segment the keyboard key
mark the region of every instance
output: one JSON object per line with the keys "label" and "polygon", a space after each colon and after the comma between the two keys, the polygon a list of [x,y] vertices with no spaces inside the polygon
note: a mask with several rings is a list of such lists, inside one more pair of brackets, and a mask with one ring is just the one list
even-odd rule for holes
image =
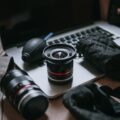
{"label": "keyboard key", "polygon": [[77,37],[81,36],[81,35],[78,31],[76,34]]}
{"label": "keyboard key", "polygon": [[71,38],[76,38],[76,36],[77,35],[73,34],[72,33]]}
{"label": "keyboard key", "polygon": [[73,43],[71,41],[67,41],[67,43]]}
{"label": "keyboard key", "polygon": [[73,42],[78,41],[77,39],[73,39]]}
{"label": "keyboard key", "polygon": [[48,44],[49,45],[55,44],[52,42],[54,41],[49,41]]}
{"label": "keyboard key", "polygon": [[61,42],[65,42],[66,41],[65,38],[60,38],[60,39]]}
{"label": "keyboard key", "polygon": [[59,40],[54,40],[55,43],[60,43]]}
{"label": "keyboard key", "polygon": [[66,36],[65,39],[70,40],[72,38],[70,36]]}
{"label": "keyboard key", "polygon": [[86,34],[85,31],[82,31],[81,34],[84,35]]}

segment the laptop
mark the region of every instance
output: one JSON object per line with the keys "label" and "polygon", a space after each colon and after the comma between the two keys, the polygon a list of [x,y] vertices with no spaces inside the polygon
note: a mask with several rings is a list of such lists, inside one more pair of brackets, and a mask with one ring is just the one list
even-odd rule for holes
{"label": "laptop", "polygon": [[[26,71],[33,80],[41,89],[48,97],[48,98],[53,99],[63,94],[69,90],[79,85],[84,84],[88,82],[92,82],[104,76],[104,73],[101,73],[98,71],[92,66],[85,61],[83,57],[77,57],[74,59],[73,70],[73,78],[72,82],[64,85],[56,85],[49,82],[47,72],[47,67],[45,62],[44,61],[43,65],[29,65],[25,64],[23,60],[21,59],[23,46],[15,46],[15,45],[10,47],[5,50],[8,55],[13,57],[15,61],[16,64],[22,69]],[[75,24],[75,28],[73,27],[74,25],[73,23],[71,29],[62,28],[64,29],[59,31],[62,31],[60,32],[56,31],[58,32],[54,36],[47,40],[47,45],[49,45],[59,43],[69,44],[75,46],[79,40],[77,38],[78,35],[81,34],[84,36],[87,32],[88,35],[88,31],[101,31],[106,33],[107,34],[111,34],[113,40],[119,45],[120,45],[120,28],[114,25],[109,24],[108,22],[97,20],[95,18],[94,22],[91,23],[93,24],[87,24],[81,27],[77,27],[77,29]],[[68,38],[70,37],[71,39],[69,40]],[[77,26],[79,26],[78,24]],[[76,38],[74,38],[75,36]]]}

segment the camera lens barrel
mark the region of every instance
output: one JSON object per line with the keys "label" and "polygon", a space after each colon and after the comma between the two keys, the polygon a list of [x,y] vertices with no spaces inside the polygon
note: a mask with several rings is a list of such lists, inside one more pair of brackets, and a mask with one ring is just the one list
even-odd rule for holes
{"label": "camera lens barrel", "polygon": [[54,44],[56,45],[52,45],[47,47],[43,50],[43,55],[45,56],[47,65],[48,77],[49,81],[55,83],[61,84],[66,83],[72,80],[73,76],[73,58],[74,58],[76,54],[76,50],[71,46],[66,44]]}
{"label": "camera lens barrel", "polygon": [[6,97],[12,106],[25,117],[25,118],[30,120],[35,119],[43,115],[48,106],[48,100],[46,96],[41,90],[33,81],[28,75],[28,74],[24,72],[17,69],[16,69],[9,71],[6,75],[2,81],[1,85],[2,89],[2,90],[6,96]]}

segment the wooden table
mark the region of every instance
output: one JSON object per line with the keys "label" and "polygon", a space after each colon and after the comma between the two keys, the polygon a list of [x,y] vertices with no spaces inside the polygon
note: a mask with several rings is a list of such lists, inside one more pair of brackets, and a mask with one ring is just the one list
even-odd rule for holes
{"label": "wooden table", "polygon": [[[63,100],[62,101],[62,96],[53,100],[49,100],[49,106],[47,110],[44,115],[40,118],[37,120],[75,120],[75,119],[64,106],[62,102]],[[3,103],[3,114],[1,110],[1,105],[0,108],[0,117],[4,116],[3,117],[3,119],[0,118],[0,120],[25,120],[20,114],[19,116],[19,112],[18,114],[7,101],[8,100],[4,100]]]}
{"label": "wooden table", "polygon": [[[75,119],[68,110],[64,107],[63,102],[62,96],[58,97],[60,98],[53,99],[49,101],[49,106],[47,110],[44,115],[40,118],[37,120],[75,120]],[[3,102],[3,111],[4,112],[0,111],[0,117],[3,117],[3,119],[0,118],[0,120],[24,120],[24,118],[15,111],[9,103],[5,100]],[[119,81],[115,81],[110,79],[106,77],[103,78],[99,79],[98,79],[96,83],[97,83],[101,85],[107,85],[114,89],[115,88],[119,86],[120,86],[120,82]],[[0,105],[0,109],[1,111],[1,107]]]}

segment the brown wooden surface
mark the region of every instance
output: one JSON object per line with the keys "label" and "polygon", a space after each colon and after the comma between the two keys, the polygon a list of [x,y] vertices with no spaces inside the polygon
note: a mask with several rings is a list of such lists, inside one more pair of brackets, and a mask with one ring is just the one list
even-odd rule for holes
{"label": "brown wooden surface", "polygon": [[[63,103],[62,96],[60,97],[49,101],[49,106],[47,110],[44,115],[40,118],[37,120],[75,120],[75,119],[68,110],[64,107]],[[0,118],[0,120],[24,120],[23,117],[16,112],[6,100],[4,100],[3,103],[3,112],[2,114],[1,107],[0,105],[0,117],[4,116],[3,117],[3,119]],[[115,88],[119,86],[120,86],[120,82],[118,81],[112,80],[106,77],[103,78],[99,80],[97,80],[97,83],[100,85],[107,85],[114,89]],[[0,94],[0,97],[2,97],[2,94]]]}
{"label": "brown wooden surface", "polygon": [[[43,116],[40,118],[36,120],[75,120],[75,119],[64,106],[62,102],[62,100],[63,102],[62,97],[60,97],[53,100],[50,100],[49,102],[49,106],[47,110]],[[3,117],[3,119],[0,118],[0,120],[26,120],[22,118],[24,117],[20,117],[22,116],[16,112],[9,103],[5,100],[3,102],[3,112],[2,114],[1,107],[0,105],[0,117],[4,116]],[[0,95],[1,97],[1,93]]]}
{"label": "brown wooden surface", "polygon": [[107,20],[108,15],[109,5],[110,0],[99,0],[100,4],[100,8],[101,18],[103,20]]}

